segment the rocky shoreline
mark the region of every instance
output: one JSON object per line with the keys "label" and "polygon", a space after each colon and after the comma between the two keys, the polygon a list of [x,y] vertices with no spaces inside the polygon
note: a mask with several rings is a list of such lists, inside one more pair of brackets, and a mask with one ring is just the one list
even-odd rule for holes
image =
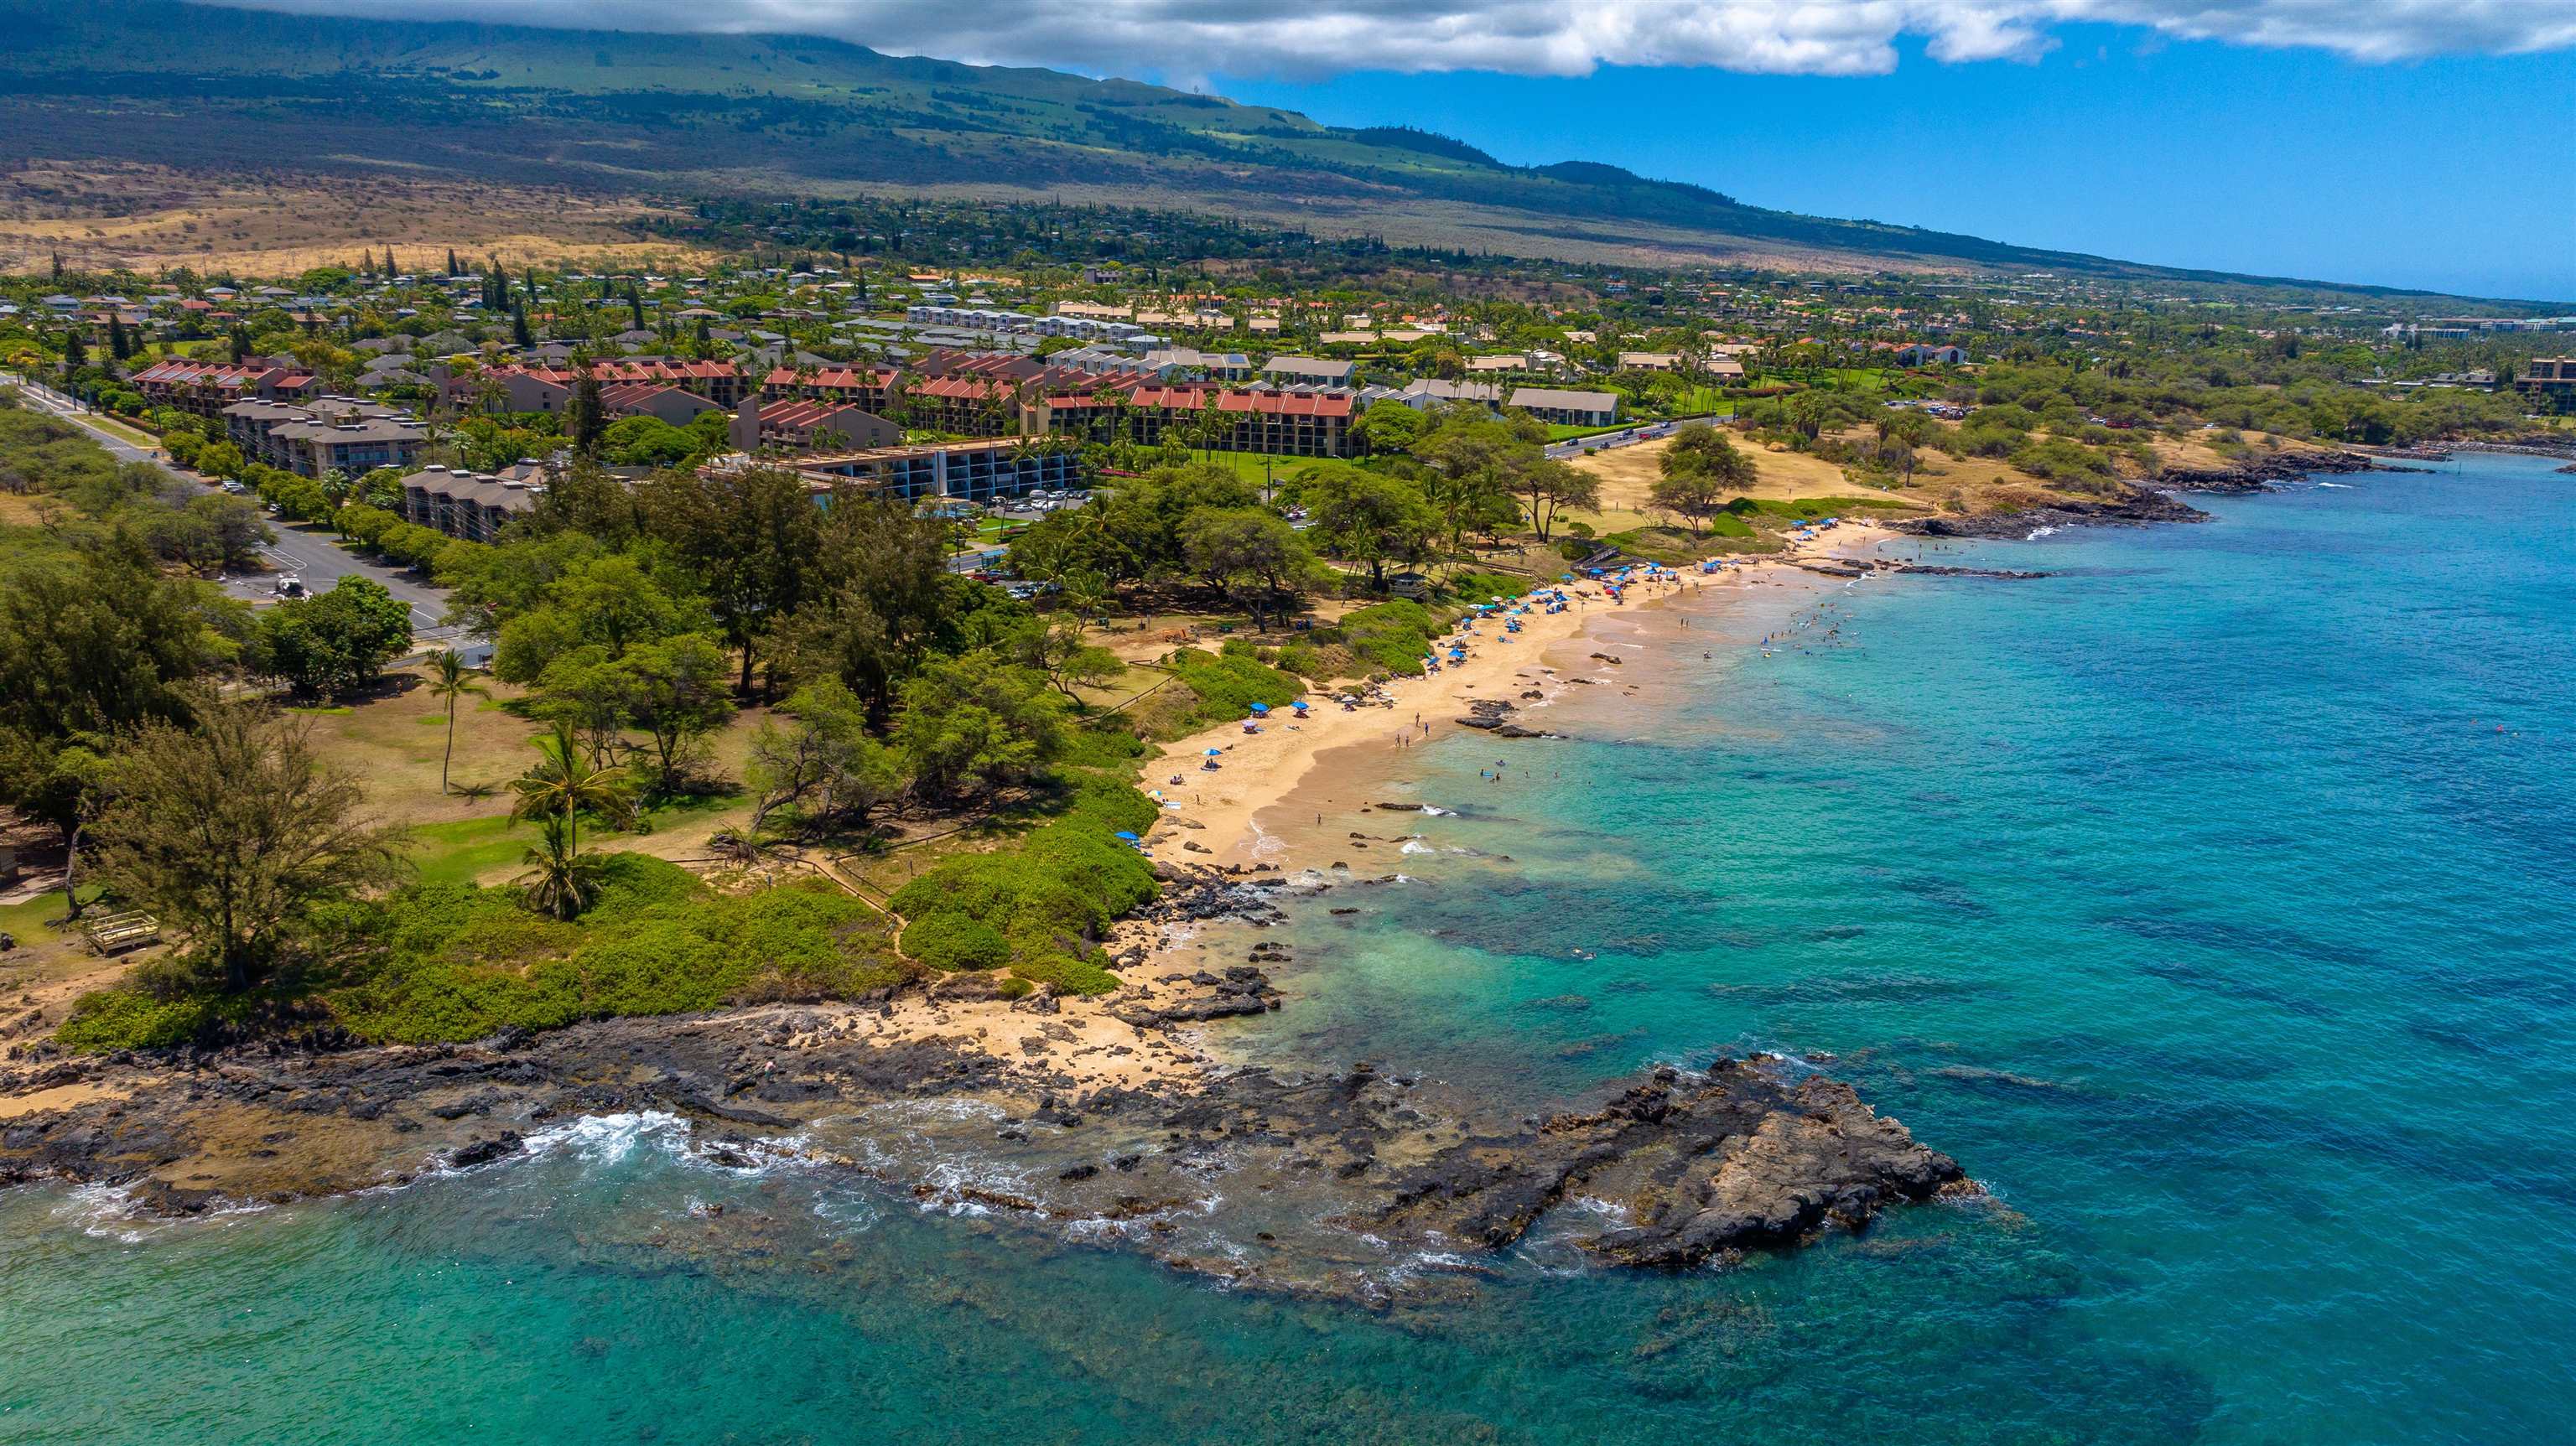
{"label": "rocky shoreline", "polygon": [[[1704,1073],[1659,1067],[1554,1112],[1504,1116],[1490,1102],[1369,1064],[1302,1078],[1249,1067],[1090,1089],[1051,1052],[999,1054],[971,1034],[896,1037],[883,1030],[890,1002],[761,1007],[707,1015],[612,1020],[455,1046],[25,1059],[0,1069],[0,1098],[50,1106],[0,1118],[0,1186],[46,1179],[117,1186],[133,1212],[177,1217],[407,1184],[433,1173],[496,1166],[528,1152],[545,1131],[582,1119],[660,1112],[686,1121],[699,1160],[718,1169],[793,1166],[868,1175],[923,1202],[1126,1246],[1183,1269],[1295,1294],[1384,1304],[1406,1290],[1455,1291],[1477,1271],[1390,1276],[1389,1266],[1415,1255],[1503,1250],[1575,1195],[1591,1205],[1574,1246],[1603,1264],[1674,1268],[1862,1226],[1887,1205],[1976,1192],[1958,1165],[1866,1106],[1847,1085],[1767,1059],[1716,1059]],[[1265,973],[1249,963],[1104,1007],[1142,1047],[1176,1026],[1279,1007]],[[1212,1197],[1244,1200],[1244,1230],[1215,1249],[1203,1238]],[[1048,1018],[1101,1005],[1039,997],[996,1006]],[[897,1135],[930,1154],[898,1160],[881,1147]],[[900,1132],[868,1123],[883,1110],[903,1111]]]}
{"label": "rocky shoreline", "polygon": [[1946,539],[2024,539],[2043,528],[2204,522],[2209,515],[2165,492],[2136,487],[2128,497],[2101,501],[2071,499],[2044,507],[2017,512],[1901,519],[1886,524],[1893,530],[1907,535]]}
{"label": "rocky shoreline", "polygon": [[2172,469],[2143,484],[2156,490],[2226,494],[2262,492],[2309,475],[2372,472],[2410,472],[2424,469],[2398,466],[2380,457],[2341,451],[2301,452],[2273,451],[2252,461],[2221,469]]}
{"label": "rocky shoreline", "polygon": [[2130,487],[2126,496],[2105,500],[2069,499],[2024,511],[1892,520],[1887,526],[1905,535],[1954,539],[2027,539],[2044,529],[2113,525],[2137,526],[2208,521],[2209,514],[2184,502],[2178,494],[2238,495],[2268,491],[2310,475],[2370,472],[2419,472],[2426,469],[2399,466],[2377,457],[2341,451],[2271,453],[2250,462],[2222,469],[2176,469]]}

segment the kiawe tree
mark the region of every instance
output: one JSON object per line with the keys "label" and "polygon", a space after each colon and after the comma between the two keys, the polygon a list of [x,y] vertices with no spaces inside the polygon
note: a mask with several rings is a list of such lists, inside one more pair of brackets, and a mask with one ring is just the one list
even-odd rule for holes
{"label": "kiawe tree", "polygon": [[824,517],[801,477],[785,469],[756,467],[729,474],[677,471],[661,474],[641,490],[640,504],[647,528],[670,545],[704,591],[727,645],[740,653],[740,691],[751,692],[756,658],[771,627],[817,595],[823,583]]}
{"label": "kiawe tree", "polygon": [[203,691],[194,698],[193,727],[153,721],[138,729],[112,766],[114,799],[96,825],[100,879],[119,895],[185,933],[193,960],[217,975],[228,992],[243,992],[264,979],[316,908],[386,886],[401,875],[401,830],[364,821],[365,793],[353,775],[325,764],[311,743],[309,728],[257,703],[224,700]]}
{"label": "kiawe tree", "polygon": [[260,614],[258,641],[266,672],[286,682],[300,697],[334,699],[376,682],[385,664],[411,647],[411,610],[377,581],[348,573],[327,593],[280,602]]}
{"label": "kiawe tree", "polygon": [[625,724],[647,735],[655,789],[666,793],[676,788],[702,751],[701,740],[724,727],[736,711],[728,686],[727,658],[714,639],[698,634],[686,634],[633,647],[608,667],[618,690]]}
{"label": "kiawe tree", "polygon": [[1038,673],[1008,664],[989,651],[981,650],[930,664],[903,687],[903,710],[892,739],[921,791],[937,797],[968,794],[1027,779],[1060,754],[1065,743],[1064,702]]}
{"label": "kiawe tree", "polygon": [[844,818],[863,818],[866,811],[899,794],[906,778],[895,752],[868,734],[865,705],[836,679],[826,677],[797,689],[785,703],[788,722],[767,721],[754,731],[745,772],[756,803],[745,835],[756,847],[778,815],[788,814],[801,826],[829,824]]}
{"label": "kiawe tree", "polygon": [[1319,464],[1300,471],[1297,498],[1308,508],[1316,547],[1328,557],[1367,566],[1372,588],[1383,588],[1387,563],[1412,564],[1427,559],[1442,522],[1414,482],[1343,464]]}
{"label": "kiawe tree", "polygon": [[1184,517],[1179,537],[1187,566],[1226,598],[1243,597],[1258,627],[1266,604],[1305,580],[1313,565],[1308,546],[1286,520],[1267,510],[1202,508]]}
{"label": "kiawe tree", "polygon": [[1705,533],[1707,521],[1753,484],[1757,475],[1753,460],[1735,447],[1724,434],[1701,422],[1680,427],[1659,460],[1660,477],[1650,490],[1650,503],[1657,508],[1692,520],[1695,531]]}
{"label": "kiawe tree", "polygon": [[1557,515],[1566,508],[1599,508],[1599,483],[1596,477],[1565,462],[1541,456],[1522,460],[1506,471],[1514,494],[1521,500],[1539,541],[1548,542]]}

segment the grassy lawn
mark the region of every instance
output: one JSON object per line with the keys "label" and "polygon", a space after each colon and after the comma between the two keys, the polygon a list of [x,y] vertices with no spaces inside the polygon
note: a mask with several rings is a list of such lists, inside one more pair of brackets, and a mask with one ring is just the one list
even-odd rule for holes
{"label": "grassy lawn", "polygon": [[[452,792],[440,792],[440,770],[448,733],[444,706],[426,695],[417,672],[397,672],[373,695],[342,707],[299,711],[324,757],[358,775],[374,816],[409,829],[420,877],[427,881],[494,881],[514,873],[534,831],[509,824],[510,783],[538,760],[534,742],[544,729],[509,706],[523,696],[520,690],[484,676],[490,697],[463,699],[457,713]],[[717,792],[686,797],[646,809],[641,831],[632,834],[584,828],[584,844],[677,857],[702,855],[708,836],[747,817],[750,802],[731,782],[741,778],[753,733],[768,711],[750,707],[707,741],[707,771],[720,782]]]}
{"label": "grassy lawn", "polygon": [[1814,379],[1816,385],[1842,391],[1872,393],[1886,391],[1888,382],[1888,374],[1880,369],[1870,368],[1826,368],[1817,373]]}
{"label": "grassy lawn", "polygon": [[1672,409],[1677,415],[1696,416],[1732,416],[1733,403],[1725,399],[1719,388],[1700,384],[1689,389],[1673,400]]}
{"label": "grassy lawn", "polygon": [[520,865],[523,851],[534,841],[534,831],[515,825],[505,813],[453,822],[418,826],[410,830],[414,846],[411,855],[418,883],[475,883],[487,875]]}
{"label": "grassy lawn", "polygon": [[[121,970],[159,951],[146,949],[115,960],[103,959],[94,953],[76,927],[57,930],[49,922],[64,916],[64,902],[59,889],[48,890],[24,902],[0,907],[0,930],[14,937],[17,947],[0,958],[0,988],[8,997],[0,1002],[0,1013],[16,1013],[14,1006],[23,993],[85,976],[95,976],[101,985]],[[95,891],[84,890],[84,903],[95,903]]]}
{"label": "grassy lawn", "polygon": [[160,445],[158,437],[126,423],[112,419],[101,413],[84,411],[79,420],[132,445],[154,449]]}
{"label": "grassy lawn", "polygon": [[1216,465],[1230,467],[1252,484],[1260,485],[1268,478],[1283,483],[1300,468],[1323,459],[1279,454],[1263,454],[1220,451],[1200,456]]}
{"label": "grassy lawn", "polygon": [[[415,880],[424,883],[503,883],[523,869],[523,853],[538,836],[533,826],[514,823],[503,804],[500,811],[455,821],[414,826],[410,831]],[[694,856],[704,845],[705,838],[747,802],[739,794],[721,794],[670,801],[641,810],[638,831],[626,832],[586,822],[580,838],[583,851],[631,851],[666,856]]]}
{"label": "grassy lawn", "polygon": [[25,902],[0,907],[0,930],[15,937],[22,948],[51,943],[66,936],[51,928],[47,921],[61,917],[64,911],[63,899],[59,889],[51,889]]}

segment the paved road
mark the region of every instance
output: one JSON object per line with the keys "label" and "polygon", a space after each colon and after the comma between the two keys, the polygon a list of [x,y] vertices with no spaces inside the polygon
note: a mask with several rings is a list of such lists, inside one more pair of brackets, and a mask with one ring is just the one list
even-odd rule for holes
{"label": "paved road", "polygon": [[[274,597],[275,574],[295,574],[310,591],[327,591],[341,576],[356,575],[375,580],[411,609],[416,642],[442,641],[457,635],[458,630],[441,626],[446,607],[446,591],[423,583],[407,571],[390,568],[353,552],[317,528],[276,520],[277,542],[262,550],[275,573],[221,580],[232,595],[256,602]],[[84,428],[108,451],[122,460],[148,463],[193,486],[214,487],[212,480],[173,466],[159,449],[139,446],[96,425],[74,400],[42,384],[0,374],[19,385],[22,399],[34,409],[56,415]]]}

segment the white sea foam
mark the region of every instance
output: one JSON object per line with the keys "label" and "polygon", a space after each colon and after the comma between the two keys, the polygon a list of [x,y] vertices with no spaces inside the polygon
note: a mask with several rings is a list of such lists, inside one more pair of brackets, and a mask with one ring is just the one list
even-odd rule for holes
{"label": "white sea foam", "polygon": [[93,1184],[74,1187],[64,1202],[53,1210],[54,1218],[94,1238],[112,1239],[127,1245],[143,1244],[166,1229],[197,1228],[266,1213],[275,1207],[264,1202],[217,1199],[202,1212],[183,1218],[142,1215],[134,1200],[137,1182],[113,1185]]}
{"label": "white sea foam", "polygon": [[1427,854],[1439,852],[1437,848],[1417,840],[1407,840],[1400,848],[1399,852],[1403,854]]}
{"label": "white sea foam", "polygon": [[588,1164],[613,1164],[627,1159],[639,1144],[652,1140],[674,1149],[685,1144],[690,1126],[677,1115],[660,1110],[586,1116],[532,1133],[522,1141],[527,1156],[540,1159],[564,1152]]}
{"label": "white sea foam", "polygon": [[1633,1224],[1631,1212],[1624,1203],[1585,1195],[1575,1195],[1566,1198],[1564,1204],[1574,1210],[1602,1217],[1621,1225]]}

